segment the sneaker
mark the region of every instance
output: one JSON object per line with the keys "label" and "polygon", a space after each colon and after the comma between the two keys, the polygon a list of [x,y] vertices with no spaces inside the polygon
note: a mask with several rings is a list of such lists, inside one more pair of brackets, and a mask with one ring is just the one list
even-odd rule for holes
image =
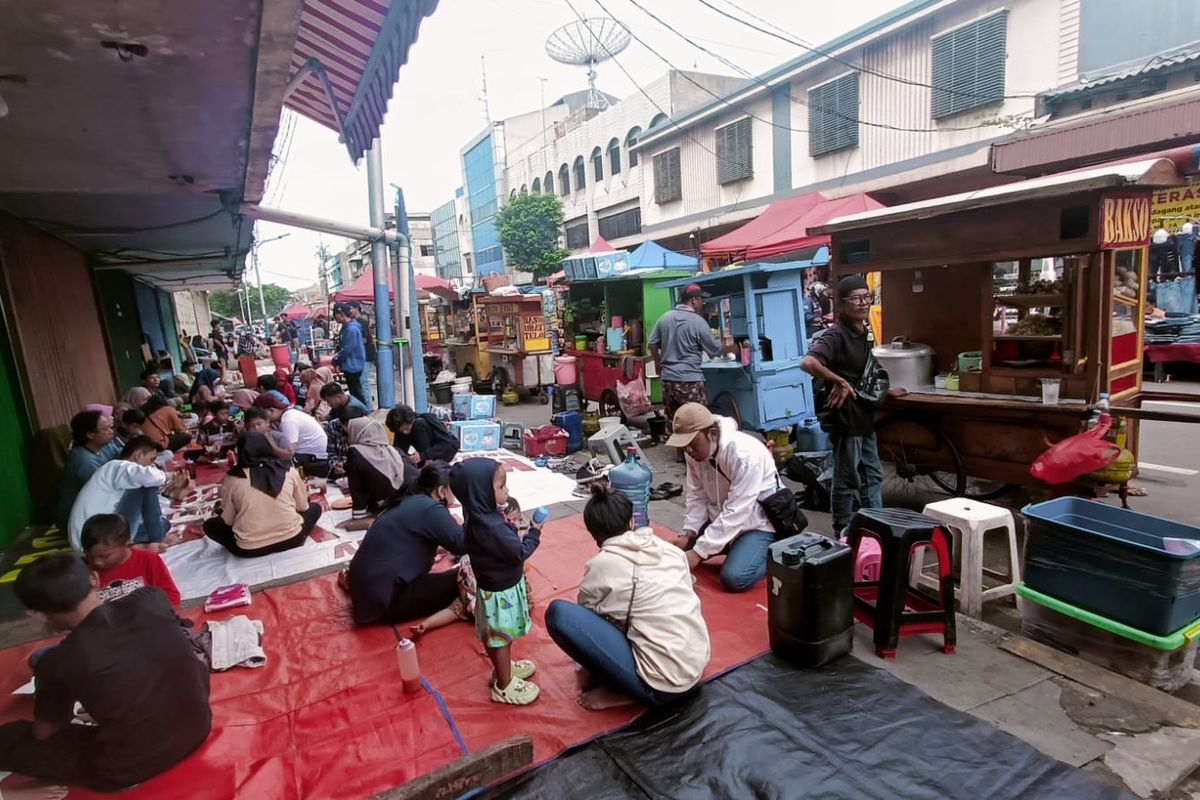
{"label": "sneaker", "polygon": [[[511,676],[520,679],[525,680],[531,677],[536,671],[536,665],[534,661],[530,659],[518,659],[512,661],[510,666]],[[489,677],[489,683],[494,685],[496,678],[494,670]]]}
{"label": "sneaker", "polygon": [[490,697],[493,702],[515,705],[528,705],[535,701],[540,693],[540,688],[535,684],[514,676],[508,686],[502,689],[495,682],[491,683]]}

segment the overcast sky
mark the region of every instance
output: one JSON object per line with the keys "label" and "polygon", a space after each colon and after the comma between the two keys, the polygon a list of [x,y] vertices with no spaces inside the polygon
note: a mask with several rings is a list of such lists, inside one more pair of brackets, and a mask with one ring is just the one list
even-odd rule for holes
{"label": "overcast sky", "polygon": [[[482,56],[486,61],[487,99],[492,120],[539,109],[543,77],[546,101],[586,87],[585,69],[556,63],[545,54],[544,39],[557,28],[577,19],[565,0],[442,0],[433,16],[424,21],[408,62],[401,70],[382,132],[385,180],[403,186],[408,210],[427,212],[451,199],[461,180],[459,148],[485,128]],[[680,37],[679,33],[755,75],[806,51],[801,48],[731,21],[696,0],[635,0],[666,23],[655,22],[631,0],[570,0],[584,16],[614,16],[646,43],[633,42],[616,59],[639,85],[646,86],[670,68],[655,52],[678,68],[726,74],[738,73]],[[358,224],[368,223],[366,180],[362,162],[354,166],[333,132],[295,115],[285,161],[272,175],[264,204]],[[771,27],[748,16],[757,15],[800,42],[818,45],[902,4],[902,0],[708,0],[761,28]],[[262,279],[295,289],[317,282],[319,234],[261,222],[257,226],[260,241],[285,233],[288,237],[261,246]],[[616,64],[599,65],[598,88],[622,99],[639,91]],[[336,251],[344,240],[326,236],[324,241]],[[289,127],[285,119],[280,142]]]}

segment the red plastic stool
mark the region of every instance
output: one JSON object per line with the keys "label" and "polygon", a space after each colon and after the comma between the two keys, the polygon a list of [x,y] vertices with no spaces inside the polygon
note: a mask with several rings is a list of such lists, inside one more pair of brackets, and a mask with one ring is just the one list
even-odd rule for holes
{"label": "red plastic stool", "polygon": [[[953,653],[956,645],[952,567],[952,537],[938,521],[914,512],[900,509],[864,509],[855,514],[848,531],[848,542],[857,561],[864,534],[878,541],[881,552],[879,580],[875,581],[856,581],[853,586],[855,619],[872,627],[876,654],[885,659],[895,657],[899,637],[925,633],[943,633],[943,652]],[[909,563],[916,549],[931,547],[937,556],[938,596],[908,585]]]}

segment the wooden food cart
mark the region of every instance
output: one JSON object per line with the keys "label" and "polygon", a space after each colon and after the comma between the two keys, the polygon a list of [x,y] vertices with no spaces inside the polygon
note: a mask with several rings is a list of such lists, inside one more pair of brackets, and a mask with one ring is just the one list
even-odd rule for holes
{"label": "wooden food cart", "polygon": [[452,336],[446,342],[446,346],[452,356],[456,374],[460,377],[471,377],[474,382],[491,374],[491,356],[488,350],[489,338],[487,323],[483,316],[483,310],[476,300],[488,296],[479,291],[474,291],[462,300],[454,301],[451,308]]}
{"label": "wooden food cart", "polygon": [[[587,349],[566,350],[566,354],[576,356],[579,360],[581,390],[585,399],[598,402],[602,416],[620,413],[616,392],[617,381],[642,380],[646,377],[647,354],[646,344],[660,316],[671,308],[672,299],[669,290],[659,285],[661,281],[692,276],[692,271],[660,268],[630,272],[605,278],[577,278],[568,282],[567,301],[572,321],[566,326],[566,337],[573,345],[575,336],[587,336]],[[616,353],[607,351],[604,339],[613,317],[623,318],[627,331],[626,349]],[[651,400],[661,403],[661,385],[656,375],[650,378]],[[631,358],[632,375],[624,376],[625,357]]]}
{"label": "wooden food cart", "polygon": [[[982,352],[980,367],[958,373],[959,391],[917,385],[906,397],[889,399],[877,423],[887,493],[936,490],[979,497],[995,496],[1013,485],[1043,486],[1029,475],[1029,466],[1051,443],[1080,432],[1101,392],[1109,393],[1115,417],[1127,420],[1123,441],[1137,458],[1137,418],[1164,418],[1161,413],[1141,412],[1143,313],[1145,309],[1147,246],[1150,234],[1150,187],[1178,182],[1172,162],[1159,159],[1045,177],[981,191],[871,211],[834,220],[817,230],[832,236],[834,280],[849,273],[880,272],[883,313],[879,342],[902,336],[934,348],[937,373],[957,371],[959,353]],[[1044,402],[1041,381],[1060,381],[1058,401]]]}
{"label": "wooden food cart", "polygon": [[492,368],[492,381],[497,395],[508,385],[526,388],[537,394],[540,402],[548,402],[549,397],[544,388],[554,384],[553,355],[541,294],[506,294],[477,297],[478,317],[487,336],[487,348]]}
{"label": "wooden food cart", "polygon": [[[765,431],[789,427],[814,416],[811,379],[799,366],[807,352],[802,281],[804,270],[814,265],[814,260],[751,264],[662,283],[676,295],[687,285],[695,282],[713,297],[708,301],[716,312],[719,339],[732,338],[736,344],[748,344],[748,358],[708,360],[702,363],[708,403],[716,412],[735,418],[741,428]],[[825,262],[824,249],[818,252],[819,263]]]}

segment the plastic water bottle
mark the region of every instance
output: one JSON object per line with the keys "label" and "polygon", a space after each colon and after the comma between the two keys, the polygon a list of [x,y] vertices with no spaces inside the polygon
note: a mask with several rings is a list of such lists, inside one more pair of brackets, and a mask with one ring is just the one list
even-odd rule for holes
{"label": "plastic water bottle", "polygon": [[420,683],[421,678],[418,658],[415,645],[410,639],[399,639],[396,650],[404,693],[410,693],[418,691],[421,687]]}
{"label": "plastic water bottle", "polygon": [[637,450],[631,446],[627,451],[625,461],[610,471],[609,480],[612,486],[630,499],[633,505],[633,516],[634,524],[639,527],[649,525],[649,498],[653,477],[653,471],[638,459]]}
{"label": "plastic water bottle", "polygon": [[544,506],[539,506],[534,512],[532,516],[532,523],[534,527],[540,527],[547,518],[548,516],[548,508]]}
{"label": "plastic water bottle", "polygon": [[1087,426],[1089,430],[1095,428],[1100,422],[1103,415],[1107,415],[1110,412],[1109,393],[1101,393],[1097,402],[1092,408],[1089,420]]}

